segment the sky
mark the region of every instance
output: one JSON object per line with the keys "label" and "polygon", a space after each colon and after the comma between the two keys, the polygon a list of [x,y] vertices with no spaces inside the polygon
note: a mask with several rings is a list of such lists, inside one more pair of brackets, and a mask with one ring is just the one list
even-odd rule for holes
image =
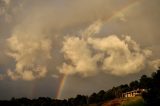
{"label": "sky", "polygon": [[157,69],[160,65],[160,49],[159,45],[160,33],[159,29],[160,27],[160,14],[159,0],[0,0],[0,95],[0,100],[15,98],[25,97],[29,98],[48,97],[61,99],[74,97],[78,94],[89,95],[100,90],[107,90],[115,86],[128,83],[131,81],[139,79],[141,75],[145,74],[149,75]]}

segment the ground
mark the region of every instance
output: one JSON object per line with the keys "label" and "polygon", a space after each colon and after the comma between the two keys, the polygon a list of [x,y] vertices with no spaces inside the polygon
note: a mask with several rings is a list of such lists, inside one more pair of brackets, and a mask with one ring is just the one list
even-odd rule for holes
{"label": "ground", "polygon": [[119,98],[109,101],[108,101],[101,105],[104,106],[144,106],[144,102],[142,97],[140,96],[136,96],[138,97],[124,98]]}

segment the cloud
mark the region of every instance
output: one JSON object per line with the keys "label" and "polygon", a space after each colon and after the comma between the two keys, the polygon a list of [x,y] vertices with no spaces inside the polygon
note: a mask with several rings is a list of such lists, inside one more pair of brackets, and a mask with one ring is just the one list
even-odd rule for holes
{"label": "cloud", "polygon": [[[4,19],[4,22],[9,23],[11,23],[15,15],[18,17],[17,13],[18,14],[20,14],[21,8],[22,10],[22,5],[21,5],[23,1],[23,0],[18,3],[19,2],[8,0],[0,0],[0,17],[4,17],[1,19]],[[17,5],[12,5],[15,3]]]}
{"label": "cloud", "polygon": [[88,76],[96,74],[97,70],[97,63],[96,63],[99,58],[98,54],[93,56],[92,57],[92,52],[89,48],[88,44],[87,43],[84,39],[80,39],[79,37],[67,37],[63,43],[64,47],[63,45],[62,51],[64,52],[65,58],[66,59],[69,61],[71,61],[71,64],[65,63],[64,62],[62,68],[60,68],[60,72],[66,74],[72,74],[79,73],[83,76]]}
{"label": "cloud", "polygon": [[98,20],[96,21],[83,31],[82,32],[81,34],[83,38],[88,38],[88,37],[96,34],[99,33],[102,26],[102,21],[100,20]]}
{"label": "cloud", "polygon": [[34,31],[30,33],[31,32],[23,32],[23,30],[19,30],[19,28],[17,28],[11,37],[7,39],[7,41],[9,49],[7,53],[8,56],[12,57],[15,61],[16,62],[15,69],[13,70],[9,69],[7,73],[9,77],[14,80],[20,79],[27,80],[32,80],[36,78],[40,78],[46,76],[47,70],[47,65],[46,67],[47,60],[51,59],[51,53],[50,55],[51,45],[51,40],[39,32]]}
{"label": "cloud", "polygon": [[120,13],[116,14],[115,18],[119,18],[118,19],[123,22],[127,22],[127,19],[124,13],[122,12],[118,12]]}
{"label": "cloud", "polygon": [[[52,63],[55,64],[62,62],[64,60],[59,55],[59,46],[62,42],[60,41],[63,36],[71,32],[76,33],[76,28],[84,29],[80,34],[80,36],[74,36],[70,34],[66,37],[63,42],[62,53],[64,53],[65,62],[63,64],[59,69],[61,73],[74,74],[80,74],[83,76],[89,76],[94,75],[100,71],[97,70],[105,70],[105,64],[112,63],[116,63],[114,59],[112,62],[109,62],[109,55],[112,55],[112,58],[120,58],[127,56],[124,52],[130,52],[128,57],[124,63],[129,62],[130,59],[134,57],[133,55],[139,56],[139,60],[136,60],[136,62],[143,62],[147,57],[147,51],[141,49],[136,42],[134,43],[130,40],[128,41],[120,38],[116,35],[112,37],[97,38],[93,35],[97,35],[100,31],[103,24],[101,20],[96,21],[84,30],[85,26],[92,21],[99,19],[104,19],[105,22],[111,17],[115,15],[116,19],[119,18],[125,21],[125,14],[121,12],[117,12],[120,13],[116,15],[117,11],[118,11],[123,7],[130,5],[130,1],[128,1],[119,5],[113,1],[109,1],[103,0],[101,1],[95,0],[90,4],[89,1],[84,0],[78,1],[72,1],[68,2],[64,1],[67,5],[65,7],[59,8],[60,4],[57,5],[55,1],[48,1],[46,2],[42,1],[37,3],[30,0],[23,2],[17,2],[24,5],[20,8],[22,8],[22,12],[14,12],[12,10],[16,11],[18,9],[9,7],[7,11],[11,11],[14,13],[12,17],[16,17],[17,20],[13,26],[14,28],[11,35],[8,39],[7,42],[9,49],[7,53],[8,56],[13,58],[15,62],[15,66],[11,67],[9,65],[8,75],[13,79],[19,79],[30,80],[46,76],[46,74],[48,71],[47,61],[52,57],[51,51],[54,51],[54,55],[59,58]],[[116,40],[121,44],[126,43],[129,47],[123,48],[124,45],[118,45],[123,47],[119,47],[115,44],[115,48],[118,48],[120,52],[125,56],[119,57],[121,53],[114,53],[114,47],[106,48],[109,50],[102,50],[103,47],[99,45],[100,48],[96,48],[97,44],[92,42],[98,41],[101,43],[108,39],[111,40],[110,43],[114,43],[114,40]],[[52,47],[52,43],[57,43],[58,46],[55,48]],[[132,53],[132,47],[137,48],[136,52]],[[49,69],[53,70],[58,71],[51,65]],[[84,9],[80,7],[84,4],[89,4],[91,5],[84,5]],[[103,71],[105,72],[114,73],[113,71]],[[11,2],[8,4],[15,4],[14,2],[9,0]],[[57,39],[52,37],[57,34]],[[140,70],[142,69],[137,67],[139,66],[133,65],[134,66]],[[116,67],[113,64],[111,68]],[[139,67],[143,67],[142,63]],[[131,72],[126,72],[127,75]],[[44,5],[45,2],[48,5]],[[111,34],[106,36],[112,36]],[[75,54],[75,57],[71,56]],[[5,5],[8,3],[6,1]],[[9,14],[8,18],[11,16]],[[52,73],[57,73],[56,71]],[[109,53],[112,52],[113,54]],[[128,70],[123,67],[124,69]],[[144,54],[144,56],[141,55]]]}
{"label": "cloud", "polygon": [[11,1],[9,0],[2,0],[8,5],[9,5]]}
{"label": "cloud", "polygon": [[0,1],[0,16],[4,14],[6,11],[7,6],[5,1]]}
{"label": "cloud", "polygon": [[99,72],[99,70],[103,71],[103,72],[119,76],[131,74],[136,73],[142,70],[144,67],[146,63],[146,59],[151,55],[151,51],[146,49],[141,49],[139,45],[133,40],[132,40],[130,36],[124,36],[121,40],[118,36],[114,35],[110,35],[102,38],[91,36],[99,32],[102,25],[102,21],[97,21],[91,25],[87,28],[84,31],[80,37],[70,36],[66,37],[63,43],[63,46],[62,51],[64,54],[64,56],[67,61],[67,63],[63,63],[62,69],[61,67],[59,72],[67,74],[76,74],[76,73],[80,74],[84,76],[89,76],[94,75]]}
{"label": "cloud", "polygon": [[63,65],[60,69],[59,67],[60,73],[67,74],[76,74],[78,73],[85,77],[94,75],[96,74],[98,69],[97,65],[97,61],[101,58],[101,54],[99,54],[93,55],[93,53],[91,49],[90,51],[90,47],[87,42],[88,41],[86,41],[88,37],[95,34],[99,32],[102,25],[102,23],[100,20],[96,21],[87,28],[82,32],[80,37],[70,36],[65,37],[65,40],[63,42],[63,46],[62,51],[64,54],[65,59],[69,61],[67,63],[63,63]]}
{"label": "cloud", "polygon": [[160,67],[160,59],[157,59],[152,61],[151,60],[150,65],[155,69],[159,69]]}
{"label": "cloud", "polygon": [[116,75],[125,75],[139,72],[145,65],[146,59],[149,55],[148,51],[141,49],[137,43],[130,38],[130,36],[125,36],[124,40],[123,38],[122,40],[115,35],[110,35],[110,36],[103,38],[91,38],[90,37],[89,42],[95,49],[103,51],[106,55],[104,58],[103,63],[102,70],[107,73],[110,73]]}
{"label": "cloud", "polygon": [[11,20],[11,14],[9,13],[10,11],[9,12],[10,6],[10,0],[1,0],[0,3],[0,16],[3,16],[3,14],[6,22],[10,22]]}
{"label": "cloud", "polygon": [[4,79],[4,75],[2,74],[0,74],[0,80],[3,80]]}
{"label": "cloud", "polygon": [[58,79],[59,77],[59,75],[54,74],[50,76],[53,78]]}

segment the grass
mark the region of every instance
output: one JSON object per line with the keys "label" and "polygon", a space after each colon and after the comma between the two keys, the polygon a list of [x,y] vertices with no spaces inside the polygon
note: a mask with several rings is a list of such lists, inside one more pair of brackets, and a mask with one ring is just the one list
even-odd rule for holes
{"label": "grass", "polygon": [[125,101],[124,100],[120,106],[144,106],[144,101],[142,97],[138,96],[139,97],[129,98],[128,97]]}

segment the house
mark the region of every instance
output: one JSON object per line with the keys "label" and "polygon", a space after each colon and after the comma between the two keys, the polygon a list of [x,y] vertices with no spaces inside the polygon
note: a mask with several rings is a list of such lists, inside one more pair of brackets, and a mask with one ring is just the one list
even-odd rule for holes
{"label": "house", "polygon": [[128,92],[122,93],[122,97],[133,97],[141,95],[141,94],[147,90],[144,89],[136,89],[138,90],[133,90]]}

